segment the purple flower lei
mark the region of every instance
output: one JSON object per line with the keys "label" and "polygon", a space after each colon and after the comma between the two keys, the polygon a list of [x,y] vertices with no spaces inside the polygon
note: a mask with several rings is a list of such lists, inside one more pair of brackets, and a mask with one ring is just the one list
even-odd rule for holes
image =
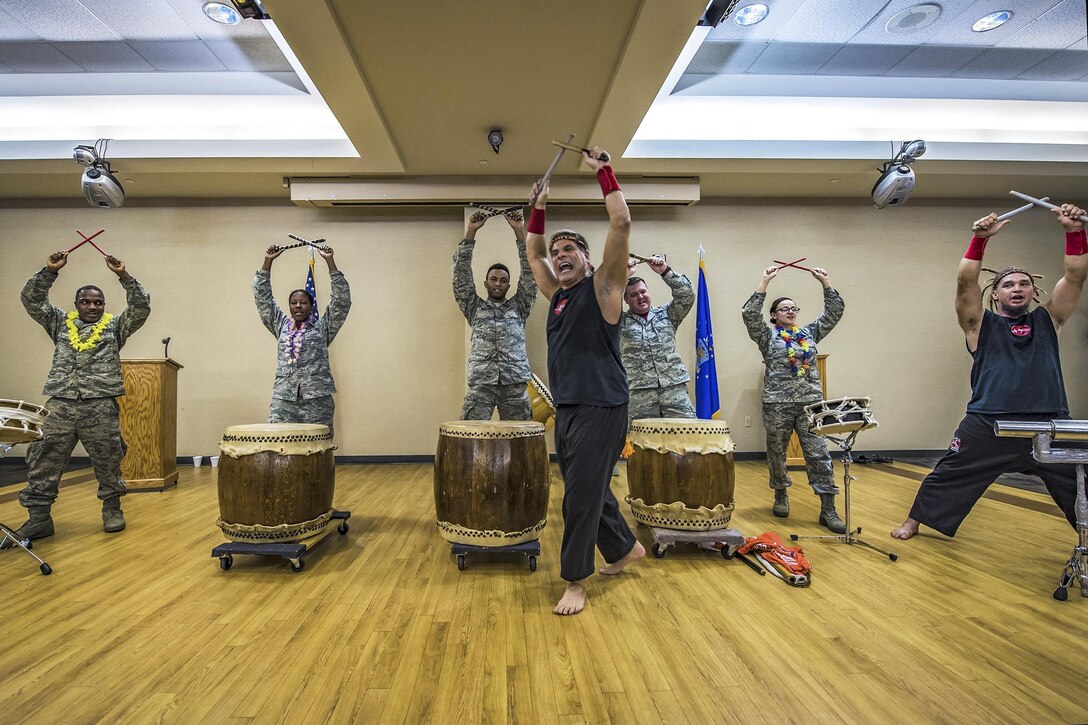
{"label": "purple flower lei", "polygon": [[292,365],[298,365],[300,356],[303,339],[306,332],[313,325],[314,317],[312,313],[311,316],[305,321],[296,326],[292,319],[287,319],[284,324],[285,330],[287,334],[284,343],[284,352],[287,362]]}

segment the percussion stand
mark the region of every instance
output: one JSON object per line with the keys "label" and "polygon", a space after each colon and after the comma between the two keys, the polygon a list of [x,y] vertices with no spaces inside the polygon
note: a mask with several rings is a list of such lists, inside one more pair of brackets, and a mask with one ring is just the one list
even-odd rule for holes
{"label": "percussion stand", "polygon": [[[0,544],[4,544],[10,539],[13,544],[17,545],[33,558],[39,562],[39,569],[43,575],[48,575],[52,573],[51,566],[31,551],[32,544],[30,539],[23,540],[19,539],[13,530],[6,525],[0,522]],[[0,443],[0,458],[3,458],[6,454],[15,444],[7,443]]]}
{"label": "percussion stand", "polygon": [[1061,602],[1068,599],[1067,589],[1074,581],[1079,580],[1082,597],[1088,597],[1088,498],[1085,491],[1085,475],[1084,464],[1088,462],[1088,448],[1066,448],[1051,450],[1052,440],[1088,440],[1088,421],[1078,420],[1058,420],[1046,422],[1022,421],[999,421],[994,424],[995,434],[1004,437],[1033,437],[1033,457],[1041,463],[1062,463],[1075,465],[1077,486],[1075,504],[1078,540],[1065,567],[1053,597]]}
{"label": "percussion stand", "polygon": [[857,479],[850,474],[850,464],[852,460],[851,450],[855,439],[860,430],[854,430],[843,438],[827,435],[823,437],[835,442],[843,450],[842,461],[844,469],[843,487],[844,491],[844,519],[846,531],[843,535],[830,535],[802,536],[795,534],[790,534],[790,540],[797,541],[802,539],[822,541],[838,541],[848,544],[862,546],[887,556],[891,561],[896,561],[898,556],[860,539],[857,535],[861,533],[861,526],[853,530],[851,523],[850,482]]}

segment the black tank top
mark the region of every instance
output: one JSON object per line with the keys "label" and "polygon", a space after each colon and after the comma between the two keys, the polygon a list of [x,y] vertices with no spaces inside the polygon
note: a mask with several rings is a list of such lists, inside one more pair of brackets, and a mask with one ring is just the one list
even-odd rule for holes
{"label": "black tank top", "polygon": [[1058,351],[1057,332],[1048,311],[1040,306],[1026,315],[1016,318],[1003,317],[987,310],[984,314],[971,373],[972,397],[966,412],[989,414],[1020,413],[1050,413],[1068,415],[1068,408]]}
{"label": "black tank top", "polygon": [[583,281],[569,289],[560,288],[551,300],[547,321],[548,363],[549,382],[556,404],[575,404],[605,406],[625,405],[629,399],[626,373],[622,365],[619,348],[620,324],[608,324],[602,315],[591,276]]}

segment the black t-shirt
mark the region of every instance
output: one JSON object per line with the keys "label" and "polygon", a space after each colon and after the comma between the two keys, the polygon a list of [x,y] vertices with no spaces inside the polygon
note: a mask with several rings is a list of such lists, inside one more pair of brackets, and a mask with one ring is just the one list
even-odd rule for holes
{"label": "black t-shirt", "polygon": [[1059,356],[1057,332],[1046,308],[1038,307],[1026,315],[1015,318],[1007,318],[986,310],[981,325],[971,373],[972,397],[966,412],[989,414],[1022,413],[1050,413],[1068,415],[1068,409]]}
{"label": "black t-shirt", "polygon": [[570,289],[559,288],[550,303],[547,325],[549,383],[556,403],[560,405],[580,404],[584,405],[613,406],[626,404],[629,400],[627,377],[621,361],[619,346],[620,324],[608,324],[602,314],[595,291],[592,277],[588,277]]}

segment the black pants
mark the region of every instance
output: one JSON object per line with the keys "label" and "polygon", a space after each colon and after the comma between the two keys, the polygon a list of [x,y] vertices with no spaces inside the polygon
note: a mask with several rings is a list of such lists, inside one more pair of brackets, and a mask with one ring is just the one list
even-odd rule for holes
{"label": "black pants", "polygon": [[604,407],[585,405],[560,405],[557,410],[555,430],[558,462],[564,479],[563,515],[564,525],[561,558],[561,577],[570,583],[588,578],[594,571],[594,545],[599,548],[606,562],[613,563],[629,553],[636,543],[636,538],[620,513],[618,501],[610,490],[612,468],[624,445],[627,422],[627,405]]}
{"label": "black pants", "polygon": [[909,515],[913,519],[948,536],[953,536],[973,506],[999,475],[1016,472],[1038,476],[1070,523],[1075,527],[1076,472],[1073,464],[1040,464],[1032,456],[1032,438],[998,437],[994,432],[994,420],[1041,421],[1069,419],[1069,415],[1041,414],[1004,414],[996,416],[968,413],[959,425],[948,451],[941,459],[931,474],[923,480]]}

